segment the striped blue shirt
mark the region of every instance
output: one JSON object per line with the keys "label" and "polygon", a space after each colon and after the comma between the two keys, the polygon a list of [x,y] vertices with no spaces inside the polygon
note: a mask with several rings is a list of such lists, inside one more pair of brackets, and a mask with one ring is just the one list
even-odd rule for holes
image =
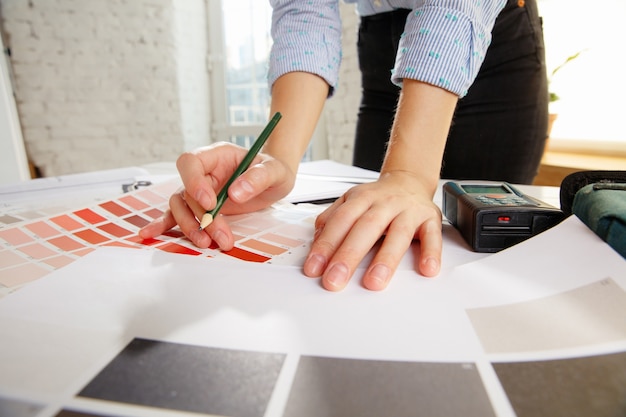
{"label": "striped blue shirt", "polygon": [[[401,8],[413,10],[408,17],[399,45],[394,68],[390,70],[391,81],[400,86],[405,78],[422,81],[443,88],[460,96],[464,96],[477,75],[491,40],[491,32],[496,18],[507,0],[343,0],[347,3],[356,3],[358,13],[363,16],[386,12]],[[325,79],[334,91],[337,85],[339,68],[341,61],[341,23],[339,11],[339,0],[269,0],[273,8],[272,25],[273,48],[270,55],[268,79],[270,86],[281,76],[289,72],[300,71],[316,74]]]}

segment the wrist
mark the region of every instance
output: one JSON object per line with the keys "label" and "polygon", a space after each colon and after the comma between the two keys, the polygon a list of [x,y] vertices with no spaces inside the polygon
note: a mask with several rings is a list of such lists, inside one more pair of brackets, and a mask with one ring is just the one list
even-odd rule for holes
{"label": "wrist", "polygon": [[458,98],[453,94],[438,87],[417,81],[405,79],[399,101],[384,162],[381,171],[381,175],[395,173],[414,177],[413,183],[424,191],[433,196],[438,186],[444,149],[451,121]]}
{"label": "wrist", "polygon": [[329,91],[329,87],[325,80],[314,74],[302,72],[292,72],[284,75],[277,79],[272,88],[271,114],[280,111],[283,117],[277,125],[265,146],[263,152],[282,162],[295,173],[311,139]]}
{"label": "wrist", "polygon": [[435,178],[429,178],[428,174],[410,169],[394,168],[389,168],[391,169],[382,170],[379,179],[385,181],[392,181],[413,194],[418,194],[432,199],[436,191],[439,184],[439,179],[437,175]]}

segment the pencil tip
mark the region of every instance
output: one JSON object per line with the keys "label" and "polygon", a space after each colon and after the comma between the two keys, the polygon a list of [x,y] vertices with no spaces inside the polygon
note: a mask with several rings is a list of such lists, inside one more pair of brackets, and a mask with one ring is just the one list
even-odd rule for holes
{"label": "pencil tip", "polygon": [[213,220],[213,216],[209,213],[205,213],[202,218],[200,223],[199,230],[203,230],[204,229],[209,225],[211,224]]}

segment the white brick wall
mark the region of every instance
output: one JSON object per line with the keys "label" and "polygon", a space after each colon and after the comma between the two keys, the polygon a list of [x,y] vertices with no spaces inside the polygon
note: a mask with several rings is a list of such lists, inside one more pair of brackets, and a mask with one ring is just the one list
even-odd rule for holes
{"label": "white brick wall", "polygon": [[17,101],[24,137],[30,158],[42,169],[44,175],[56,175],[140,164],[162,160],[173,160],[180,152],[196,145],[207,136],[208,124],[207,86],[204,59],[206,48],[206,17],[203,0],[135,0],[131,1],[31,0],[2,0],[1,5],[3,25],[11,55]]}
{"label": "white brick wall", "polygon": [[[204,0],[118,0],[96,1],[74,0],[1,0],[0,8],[7,45],[10,49],[18,110],[29,158],[48,176],[143,164],[158,161],[173,161],[182,152],[209,143],[209,91],[206,67],[206,13]],[[338,93],[327,103],[323,127],[329,141],[329,158],[350,164],[360,87],[356,51],[356,33],[358,21],[353,5],[340,4],[344,26],[344,54]]]}

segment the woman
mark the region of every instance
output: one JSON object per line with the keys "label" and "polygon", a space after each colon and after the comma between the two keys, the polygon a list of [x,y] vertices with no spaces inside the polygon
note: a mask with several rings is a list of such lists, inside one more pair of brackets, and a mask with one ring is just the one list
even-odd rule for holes
{"label": "woman", "polygon": [[[389,133],[382,123],[373,123],[384,132],[375,134],[387,147],[377,182],[354,186],[317,218],[314,240],[302,270],[308,277],[321,277],[323,287],[334,292],[345,287],[359,263],[383,235],[382,243],[363,276],[362,283],[367,289],[380,290],[387,286],[402,257],[415,238],[420,242],[418,272],[427,277],[438,275],[441,263],[441,212],[432,200],[438,184],[446,142],[459,97],[469,97],[470,86],[477,78],[491,42],[491,31],[499,14],[513,7],[529,10],[515,0],[483,0],[479,2],[464,0],[358,0],[357,7],[363,19],[389,12],[406,15],[401,35],[398,40],[395,68],[383,70],[400,89]],[[252,166],[231,185],[222,213],[231,214],[261,209],[286,196],[293,186],[298,165],[306,149],[326,99],[332,94],[336,85],[341,53],[341,27],[337,0],[272,0],[274,44],[270,59],[269,81],[272,87],[271,114],[280,111],[283,117]],[[139,232],[143,238],[153,237],[177,225],[198,247],[208,247],[213,241],[225,251],[233,247],[233,235],[223,218],[219,216],[204,230],[198,230],[198,220],[206,210],[215,207],[216,194],[246,153],[246,149],[222,143],[181,155],[177,164],[185,189],[170,198],[170,210],[161,218]],[[368,108],[378,102],[364,100],[358,128],[363,131]],[[480,137],[465,137],[470,148],[480,148]],[[516,54],[515,45],[503,44],[502,55]],[[469,100],[468,109],[480,115],[485,109]],[[369,81],[370,70],[363,70],[364,88]],[[370,47],[375,55],[383,52],[380,48]],[[519,29],[503,25],[503,31]],[[361,66],[363,62],[364,43],[361,47]],[[498,98],[491,105],[499,108]],[[507,74],[514,79],[517,73]]]}
{"label": "woman", "polygon": [[[498,180],[521,184],[531,184],[538,169],[545,145],[548,115],[548,96],[542,28],[535,1],[508,1],[496,19],[492,34],[492,39],[477,77],[466,95],[458,91],[463,98],[459,100],[447,140],[441,174],[442,178]],[[393,120],[400,88],[391,82],[388,69],[393,67],[409,10],[401,9],[361,17],[358,46],[363,91],[357,126],[353,164],[368,169],[379,170],[384,156],[386,144]]]}

